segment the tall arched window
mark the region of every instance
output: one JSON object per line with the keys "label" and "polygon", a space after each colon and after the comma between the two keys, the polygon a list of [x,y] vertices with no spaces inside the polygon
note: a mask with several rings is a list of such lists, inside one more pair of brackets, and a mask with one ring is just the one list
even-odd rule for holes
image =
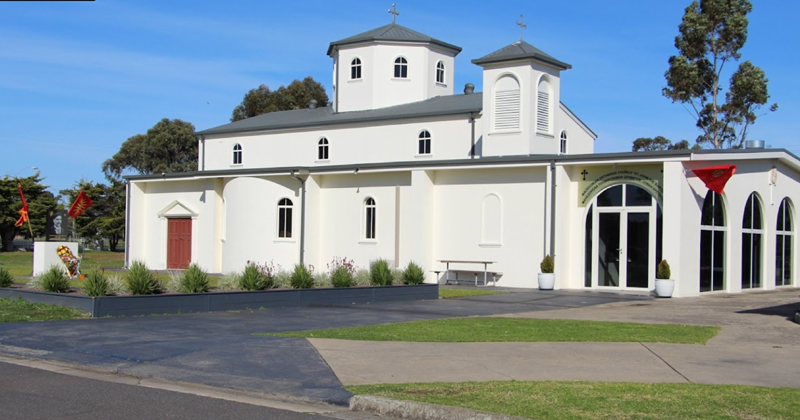
{"label": "tall arched window", "polygon": [[436,65],[436,82],[439,83],[445,83],[445,67],[443,62],[439,61]]}
{"label": "tall arched window", "polygon": [[725,278],[724,250],[725,244],[725,216],[721,195],[709,190],[705,198],[702,209],[701,224],[700,259],[700,292],[724,290]]}
{"label": "tall arched window", "polygon": [[567,133],[566,131],[562,131],[560,135],[560,153],[562,154],[566,154],[567,152]]}
{"label": "tall arched window", "polygon": [[747,200],[744,212],[742,227],[742,288],[745,289],[761,287],[762,255],[763,234],[761,208],[760,200],[753,192]]}
{"label": "tall arched window", "polygon": [[418,155],[426,155],[431,154],[431,135],[426,129],[419,134],[418,151]]}
{"label": "tall arched window", "polygon": [[282,198],[278,204],[278,238],[292,238],[292,209],[293,205],[292,201],[286,198]]}
{"label": "tall arched window", "polygon": [[545,133],[550,133],[551,129],[551,102],[552,94],[549,81],[543,77],[538,85],[537,98],[537,119],[536,123],[537,131]]}
{"label": "tall arched window", "polygon": [[376,203],[374,199],[369,196],[364,202],[365,235],[365,239],[376,239]]}
{"label": "tall arched window", "polygon": [[351,62],[351,80],[361,79],[362,78],[361,69],[361,60],[358,58],[354,58]]}
{"label": "tall arched window", "polygon": [[776,269],[775,273],[776,277],[776,286],[788,286],[792,284],[792,268],[793,236],[792,227],[793,229],[792,219],[791,206],[787,198],[783,198],[778,211],[776,231]]}
{"label": "tall arched window", "polygon": [[394,68],[394,78],[408,78],[408,63],[406,59],[402,57],[398,57],[395,61]]}
{"label": "tall arched window", "polygon": [[323,137],[323,138],[319,140],[318,145],[318,160],[329,160],[329,143],[327,139]]}
{"label": "tall arched window", "polygon": [[493,121],[494,129],[500,131],[520,129],[520,85],[517,79],[507,74],[496,81],[493,88]]}
{"label": "tall arched window", "polygon": [[242,164],[242,146],[238,143],[234,145],[233,150],[233,164],[238,165],[238,164]]}

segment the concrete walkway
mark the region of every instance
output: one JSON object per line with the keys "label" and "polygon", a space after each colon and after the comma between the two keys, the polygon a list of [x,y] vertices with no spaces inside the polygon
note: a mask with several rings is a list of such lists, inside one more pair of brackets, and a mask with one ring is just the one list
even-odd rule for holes
{"label": "concrete walkway", "polygon": [[[670,299],[610,303],[597,306],[504,314],[515,317],[709,325],[722,326],[721,332],[706,345],[692,345],[645,343],[423,343],[367,342],[315,339],[310,340],[344,385],[441,381],[540,380],[652,382],[685,382],[709,384],[734,384],[800,388],[800,326],[788,320],[800,306],[797,288],[772,292],[760,292],[735,295],[713,295],[694,298]],[[484,303],[498,297],[474,298]]]}

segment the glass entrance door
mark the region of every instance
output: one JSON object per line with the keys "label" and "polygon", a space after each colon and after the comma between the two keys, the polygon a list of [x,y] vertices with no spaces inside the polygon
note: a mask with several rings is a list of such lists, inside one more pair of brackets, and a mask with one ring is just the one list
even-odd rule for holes
{"label": "glass entrance door", "polygon": [[625,283],[626,287],[633,288],[647,288],[649,283],[650,239],[650,213],[628,212],[627,215],[626,244],[623,250],[625,254],[625,260],[627,261]]}
{"label": "glass entrance door", "polygon": [[594,242],[598,244],[597,275],[597,286],[616,287],[620,286],[620,257],[621,253],[620,234],[620,213],[599,213],[599,219],[598,240]]}

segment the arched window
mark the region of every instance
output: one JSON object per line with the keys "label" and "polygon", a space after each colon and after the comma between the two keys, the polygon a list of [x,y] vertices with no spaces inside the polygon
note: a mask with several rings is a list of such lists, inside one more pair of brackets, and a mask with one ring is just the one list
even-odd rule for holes
{"label": "arched window", "polygon": [[374,199],[369,196],[364,202],[365,235],[365,239],[376,239],[376,203]]}
{"label": "arched window", "polygon": [[761,209],[760,199],[753,192],[749,197],[745,206],[742,227],[742,289],[758,288],[761,287],[762,256],[763,233]]}
{"label": "arched window", "polygon": [[319,140],[318,145],[318,160],[329,160],[329,143],[327,139],[323,137],[323,138]]}
{"label": "arched window", "polygon": [[700,292],[723,290],[725,274],[724,270],[725,224],[725,216],[721,195],[709,190],[703,203],[701,219],[700,264]]}
{"label": "arched window", "polygon": [[426,129],[419,134],[418,151],[418,155],[426,155],[431,154],[431,135]]}
{"label": "arched window", "polygon": [[292,209],[293,205],[292,201],[286,198],[282,198],[278,204],[278,238],[292,238]]}
{"label": "arched window", "polygon": [[482,226],[481,243],[484,245],[494,245],[498,246],[502,244],[502,204],[499,196],[495,194],[489,194],[484,197],[482,204],[482,219],[481,228]]}
{"label": "arched window", "polygon": [[793,229],[792,219],[791,206],[787,198],[783,198],[778,211],[776,231],[776,286],[788,286],[792,284],[792,266],[793,238],[792,227]]}
{"label": "arched window", "polygon": [[406,59],[402,57],[398,57],[395,61],[394,68],[394,78],[408,78],[408,64]]}
{"label": "arched window", "polygon": [[445,82],[445,67],[443,62],[439,61],[436,65],[436,82],[444,84]]}
{"label": "arched window", "polygon": [[494,85],[493,90],[493,101],[494,117],[493,122],[495,130],[519,130],[520,126],[520,85],[517,79],[510,75],[506,75],[497,80]]}
{"label": "arched window", "polygon": [[562,154],[566,154],[567,152],[567,133],[566,131],[562,131],[560,135],[560,153]]}
{"label": "arched window", "polygon": [[358,58],[354,58],[351,62],[351,80],[361,79],[362,78],[361,67],[361,60]]}
{"label": "arched window", "polygon": [[234,145],[233,150],[233,164],[238,165],[238,164],[242,164],[242,146],[238,143]]}
{"label": "arched window", "polygon": [[545,133],[550,133],[551,129],[550,118],[551,120],[551,99],[552,95],[549,81],[543,77],[538,85],[537,98],[537,121],[536,123],[537,131]]}

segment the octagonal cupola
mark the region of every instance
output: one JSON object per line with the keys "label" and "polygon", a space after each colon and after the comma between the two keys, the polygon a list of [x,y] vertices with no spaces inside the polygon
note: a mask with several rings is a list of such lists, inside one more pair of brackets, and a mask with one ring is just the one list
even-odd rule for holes
{"label": "octagonal cupola", "polygon": [[453,94],[454,70],[454,58],[460,52],[461,48],[415,31],[393,22],[387,25],[331,43],[326,53],[334,60],[333,73],[333,107],[336,112],[342,112],[373,109],[420,101],[437,96]]}

